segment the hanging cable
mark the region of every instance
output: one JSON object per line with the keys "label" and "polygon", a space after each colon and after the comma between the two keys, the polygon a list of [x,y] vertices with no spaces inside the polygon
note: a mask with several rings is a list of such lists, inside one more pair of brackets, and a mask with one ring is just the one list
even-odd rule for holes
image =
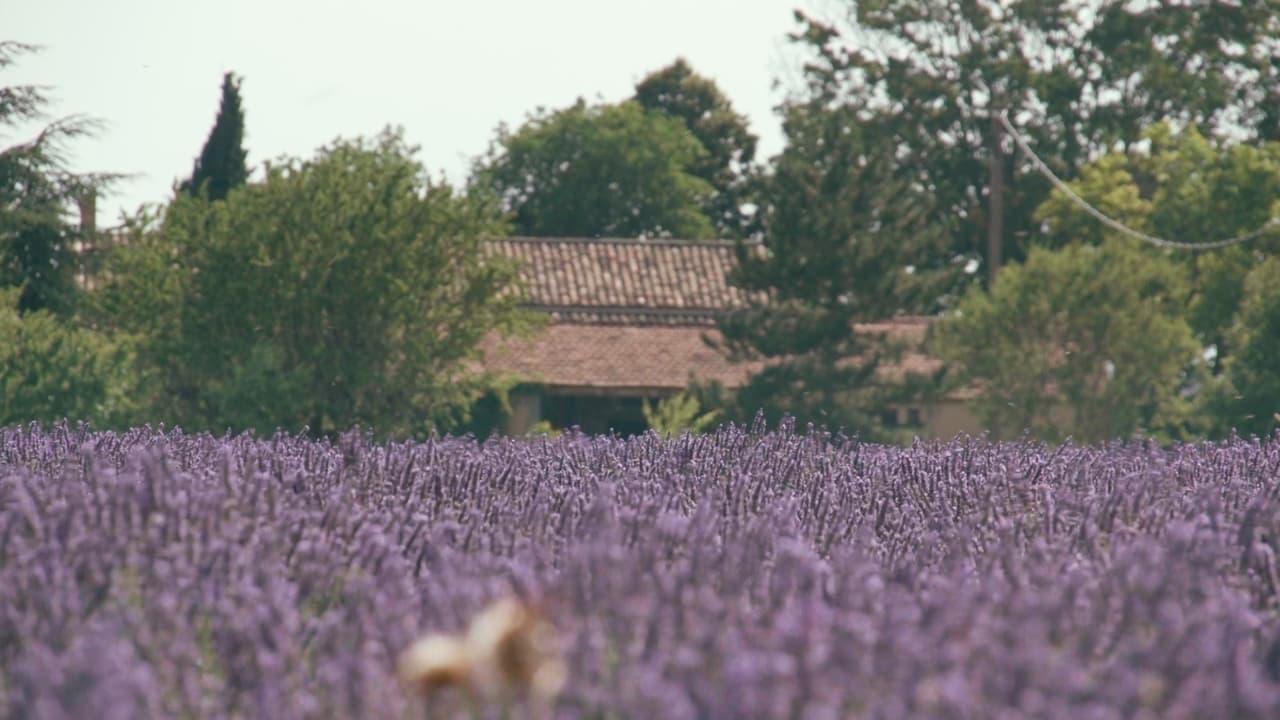
{"label": "hanging cable", "polygon": [[1032,150],[1023,136],[1018,133],[1005,114],[1001,112],[998,118],[1018,147],[1031,161],[1040,173],[1084,211],[1102,223],[1123,234],[1159,247],[1183,250],[1198,251],[1218,249],[1250,241],[1265,234],[1280,224],[1280,218],[1273,218],[1260,227],[1247,233],[1231,238],[1202,243],[1178,242],[1150,235],[1128,227],[1104,214],[1084,199],[1052,172],[1036,153]]}

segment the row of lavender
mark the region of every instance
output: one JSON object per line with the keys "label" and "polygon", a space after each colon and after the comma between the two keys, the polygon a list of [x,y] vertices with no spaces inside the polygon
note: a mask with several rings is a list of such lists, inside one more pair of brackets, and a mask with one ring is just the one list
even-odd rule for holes
{"label": "row of lavender", "polygon": [[675,440],[563,437],[558,440],[376,444],[354,433],[333,444],[284,437],[219,439],[143,429],[120,435],[64,428],[0,430],[0,711],[12,717],[199,718],[423,717],[395,678],[396,655],[424,631],[459,631],[487,601],[514,594],[541,606],[560,637],[570,676],[554,707],[565,718],[1280,717],[1280,635],[1276,554],[1280,525],[1280,442],[1088,448],[959,441],[899,450],[817,435],[735,429]]}

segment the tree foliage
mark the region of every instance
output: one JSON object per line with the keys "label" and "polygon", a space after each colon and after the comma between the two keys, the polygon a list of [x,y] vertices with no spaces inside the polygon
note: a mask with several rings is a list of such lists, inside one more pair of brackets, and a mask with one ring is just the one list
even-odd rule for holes
{"label": "tree foliage", "polygon": [[131,355],[126,344],[113,341],[96,332],[71,326],[64,320],[45,310],[20,311],[20,289],[0,289],[0,427],[37,421],[50,423],[64,419],[91,421],[99,427],[120,427],[135,419],[130,415],[134,398]]}
{"label": "tree foliage", "polygon": [[1198,347],[1182,314],[1188,293],[1181,268],[1165,259],[1116,240],[1098,247],[1075,244],[1056,251],[1034,248],[1024,264],[1005,267],[989,293],[975,287],[951,315],[934,328],[934,346],[944,359],[958,366],[958,383],[981,391],[974,406],[989,428],[1005,439],[1027,431],[1053,441],[1069,436],[1080,442],[1096,442],[1178,426],[1187,407],[1180,395]]}
{"label": "tree foliage", "polygon": [[703,412],[701,403],[695,394],[686,392],[658,400],[652,404],[646,399],[642,409],[645,420],[649,427],[665,438],[678,437],[681,433],[702,434],[711,429],[722,413],[720,409]]}
{"label": "tree foliage", "polygon": [[1208,391],[1205,406],[1215,421],[1217,434],[1224,435],[1229,431],[1268,437],[1280,426],[1280,335],[1280,257],[1271,257],[1250,271],[1244,284],[1240,309],[1228,333],[1231,345],[1237,350],[1224,360],[1224,376]]}
{"label": "tree foliage", "polygon": [[[76,300],[74,243],[80,236],[79,227],[68,218],[68,207],[81,194],[102,187],[111,179],[106,176],[75,175],[66,167],[66,142],[91,133],[97,127],[93,121],[75,115],[48,121],[45,109],[50,101],[43,88],[31,85],[0,86],[0,129],[10,131],[34,123],[43,125],[35,136],[0,148],[0,287],[22,287],[18,306],[23,312],[43,309],[68,314]],[[0,44],[0,71],[14,64],[18,58],[37,49],[33,46],[4,40]]]}
{"label": "tree foliage", "polygon": [[776,162],[766,185],[765,232],[762,246],[740,245],[738,266],[729,280],[753,297],[750,306],[730,314],[720,324],[724,350],[732,359],[765,361],[766,365],[738,394],[737,403],[748,418],[760,408],[771,422],[788,413],[800,420],[874,434],[880,430],[876,411],[887,389],[876,378],[877,361],[892,350],[884,337],[854,332],[856,323],[882,320],[924,308],[935,272],[910,267],[916,258],[927,256],[945,241],[931,220],[929,195],[896,172],[891,153],[873,142],[850,116],[802,105],[789,108],[783,125],[789,144]]}
{"label": "tree foliage", "polygon": [[339,141],[319,151],[311,161],[287,160],[268,166],[265,180],[233,190],[222,203],[183,195],[174,201],[157,228],[125,246],[114,259],[101,309],[117,328],[141,335],[143,359],[163,389],[156,412],[192,428],[310,429],[315,433],[332,433],[358,423],[384,434],[409,435],[453,426],[488,383],[472,371],[479,340],[489,332],[517,329],[521,323],[511,264],[484,252],[482,242],[506,233],[494,201],[480,193],[460,195],[446,185],[431,183],[398,132],[388,132],[374,140]]}
{"label": "tree foliage", "polygon": [[224,75],[219,113],[199,157],[195,162],[191,177],[179,184],[178,191],[191,196],[197,196],[204,192],[212,200],[224,200],[231,190],[245,183],[249,177],[246,163],[247,151],[243,148],[244,130],[244,115],[240,93],[242,79],[229,72]]}
{"label": "tree foliage", "polygon": [[[844,0],[845,16],[830,20],[799,14],[805,28],[798,36],[812,54],[806,75],[808,95],[827,97],[852,108],[898,152],[899,161],[937,198],[938,218],[952,230],[954,253],[986,258],[990,149],[999,135],[992,111],[1006,111],[1058,175],[1072,178],[1080,166],[1107,149],[1136,141],[1144,128],[1163,120],[1198,127],[1208,135],[1239,130],[1259,139],[1280,138],[1280,48],[1270,41],[1280,29],[1278,3],[1183,3],[1104,0],[1089,13],[1073,0],[954,2],[947,0]],[[1000,154],[1003,176],[1012,179],[1005,197],[1003,255],[1017,260],[1038,234],[1033,214],[1049,193],[1049,183],[1016,164],[1007,138]]]}
{"label": "tree foliage", "polygon": [[579,237],[675,237],[701,240],[715,236],[715,226],[702,210],[714,189],[694,172],[708,154],[682,121],[659,113],[649,113],[638,102],[590,106],[581,101],[560,111],[535,113],[515,132],[500,127],[494,146],[477,168],[472,185],[496,192],[512,215],[517,233],[530,236]]}
{"label": "tree foliage", "polygon": [[690,171],[707,182],[715,190],[705,201],[705,212],[713,220],[719,237],[736,238],[749,236],[758,229],[756,215],[743,210],[746,204],[753,201],[754,161],[757,139],[750,131],[745,117],[734,110],[731,103],[714,81],[696,73],[682,57],[669,65],[648,75],[636,86],[635,101],[651,112],[661,112],[682,121],[707,152],[691,166]]}
{"label": "tree foliage", "polygon": [[[1083,167],[1079,179],[1069,184],[1075,192],[1108,215],[1137,230],[1181,242],[1205,243],[1246,234],[1262,227],[1280,213],[1280,141],[1251,144],[1215,141],[1191,127],[1179,133],[1163,122],[1143,132],[1144,146],[1110,153]],[[1243,298],[1245,278],[1264,258],[1280,253],[1280,232],[1268,232],[1240,245],[1204,252],[1176,251],[1171,256],[1191,271],[1193,293],[1186,317],[1203,344],[1214,347],[1218,358],[1225,360],[1232,353],[1231,329]],[[1118,235],[1082,211],[1062,193],[1055,191],[1035,214],[1051,243],[1060,244],[1076,240],[1097,244]]]}

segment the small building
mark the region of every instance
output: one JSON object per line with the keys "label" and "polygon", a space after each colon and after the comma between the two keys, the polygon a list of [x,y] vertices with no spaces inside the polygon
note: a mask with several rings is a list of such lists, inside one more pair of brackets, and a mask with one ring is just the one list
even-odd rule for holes
{"label": "small building", "polygon": [[[491,336],[483,345],[486,369],[515,374],[523,380],[511,396],[512,412],[504,429],[511,434],[523,434],[544,419],[555,427],[577,426],[590,433],[613,432],[632,434],[646,430],[642,403],[675,395],[687,388],[691,380],[720,382],[727,390],[742,386],[761,366],[759,362],[731,363],[708,343],[718,337],[716,318],[749,300],[741,289],[729,285],[727,276],[736,264],[735,243],[724,241],[513,238],[494,242],[493,249],[519,261],[529,308],[549,315],[551,323],[533,338],[502,340]],[[920,426],[922,435],[938,438],[981,429],[961,397],[948,397],[925,406],[885,408],[887,422]],[[940,363],[917,351],[928,325],[928,318],[901,318],[859,326],[859,331],[889,334],[913,347],[881,371],[891,376],[937,371]]]}

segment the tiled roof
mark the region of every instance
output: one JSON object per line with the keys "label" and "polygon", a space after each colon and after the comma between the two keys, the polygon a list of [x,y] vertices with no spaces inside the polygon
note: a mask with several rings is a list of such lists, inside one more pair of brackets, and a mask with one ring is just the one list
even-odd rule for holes
{"label": "tiled roof", "polygon": [[[527,307],[547,313],[553,322],[532,339],[501,341],[492,336],[483,343],[486,369],[517,374],[527,381],[542,384],[550,393],[587,392],[638,395],[668,394],[686,388],[691,374],[703,381],[716,380],[730,388],[740,387],[763,363],[731,363],[705,342],[704,335],[716,337],[715,320],[720,313],[746,304],[747,294],[727,284],[727,275],[737,263],[734,242],[708,242],[516,238],[492,242],[492,249],[521,261],[521,275],[528,297]],[[880,373],[897,379],[908,373],[930,373],[939,368],[938,361],[917,351],[930,318],[909,317],[857,325],[857,332],[884,333],[913,347],[899,358],[883,362]]]}
{"label": "tiled roof", "polygon": [[[485,367],[492,371],[514,373],[527,381],[543,385],[551,392],[598,392],[614,394],[652,395],[674,393],[686,388],[691,374],[701,381],[715,380],[732,389],[741,386],[765,365],[762,361],[732,363],[705,342],[704,335],[718,340],[716,330],[697,326],[619,325],[553,323],[531,338],[503,341],[491,336],[484,341]],[[909,374],[930,374],[939,370],[941,362],[916,350],[907,350],[897,357],[884,358],[877,372],[886,379],[900,380]],[[864,331],[883,330],[879,323]],[[891,331],[903,331],[897,325]]]}
{"label": "tiled roof", "polygon": [[650,314],[648,320],[679,315],[703,318],[745,304],[748,294],[727,284],[727,274],[736,264],[735,244],[730,241],[618,240],[610,239],[514,238],[494,242],[490,247],[521,262],[521,274],[530,307],[551,312],[595,314],[614,319]]}
{"label": "tiled roof", "polygon": [[855,324],[855,330],[859,333],[884,333],[894,339],[918,342],[923,341],[925,334],[934,318],[926,316],[901,316],[879,321]]}
{"label": "tiled roof", "polygon": [[654,326],[577,324],[557,323],[544,328],[534,338],[502,341],[492,336],[484,341],[485,366],[491,370],[518,374],[527,380],[544,385],[551,392],[607,391],[620,394],[657,395],[677,392],[687,387],[691,374],[703,381],[716,380],[731,388],[741,386],[751,374],[759,369],[760,363],[732,364],[704,341],[703,334],[715,335],[715,331],[695,326]]}
{"label": "tiled roof", "polygon": [[716,326],[717,312],[705,310],[672,311],[664,309],[654,310],[640,310],[625,308],[585,309],[570,307],[543,307],[537,309],[548,314],[553,322],[601,325],[662,326],[696,326],[704,328],[712,328]]}

